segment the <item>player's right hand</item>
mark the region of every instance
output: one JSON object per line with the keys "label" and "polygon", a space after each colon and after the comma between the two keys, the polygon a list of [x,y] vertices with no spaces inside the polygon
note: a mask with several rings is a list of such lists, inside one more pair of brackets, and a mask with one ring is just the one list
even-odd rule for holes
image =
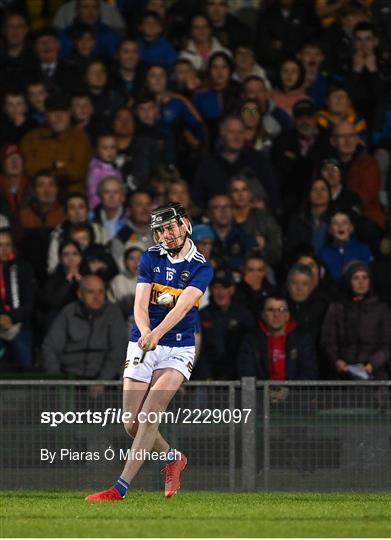
{"label": "player's right hand", "polygon": [[156,336],[151,332],[149,332],[140,337],[140,338],[138,342],[139,347],[145,352],[147,352],[156,349],[157,343],[158,345],[158,340]]}

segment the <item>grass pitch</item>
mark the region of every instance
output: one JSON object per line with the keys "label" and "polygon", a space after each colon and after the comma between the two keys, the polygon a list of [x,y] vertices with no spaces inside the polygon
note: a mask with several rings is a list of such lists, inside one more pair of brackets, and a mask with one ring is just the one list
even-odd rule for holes
{"label": "grass pitch", "polygon": [[161,493],[139,492],[129,492],[125,501],[88,504],[83,500],[86,492],[14,492],[0,492],[0,532],[3,537],[210,537],[391,537],[391,494],[313,493],[300,494],[264,493],[240,493],[182,492],[172,499],[166,500]]}

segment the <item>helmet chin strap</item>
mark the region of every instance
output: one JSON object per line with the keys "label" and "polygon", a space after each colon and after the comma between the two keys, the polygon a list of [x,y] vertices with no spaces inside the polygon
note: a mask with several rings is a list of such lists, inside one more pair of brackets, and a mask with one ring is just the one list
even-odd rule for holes
{"label": "helmet chin strap", "polygon": [[184,240],[180,246],[172,247],[173,248],[165,247],[163,244],[164,249],[171,255],[173,255],[179,253],[182,249],[183,248],[188,237],[188,233],[186,232]]}
{"label": "helmet chin strap", "polygon": [[[190,223],[186,224],[183,220],[182,217],[180,222],[185,228],[185,232],[184,239],[181,245],[170,248],[165,246],[163,242],[161,242],[162,246],[170,255],[174,255],[180,252],[183,248],[189,235],[192,233],[192,227]],[[180,237],[176,237],[175,240],[178,238]]]}

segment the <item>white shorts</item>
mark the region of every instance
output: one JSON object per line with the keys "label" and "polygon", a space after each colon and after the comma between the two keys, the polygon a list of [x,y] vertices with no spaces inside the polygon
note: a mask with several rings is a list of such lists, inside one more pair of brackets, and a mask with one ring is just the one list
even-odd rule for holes
{"label": "white shorts", "polygon": [[158,345],[155,350],[147,352],[142,363],[140,362],[143,352],[136,342],[129,342],[127,352],[124,372],[122,377],[129,378],[148,383],[151,381],[153,372],[160,369],[171,368],[175,369],[184,375],[185,379],[189,381],[193,368],[195,353],[195,346],[173,347]]}

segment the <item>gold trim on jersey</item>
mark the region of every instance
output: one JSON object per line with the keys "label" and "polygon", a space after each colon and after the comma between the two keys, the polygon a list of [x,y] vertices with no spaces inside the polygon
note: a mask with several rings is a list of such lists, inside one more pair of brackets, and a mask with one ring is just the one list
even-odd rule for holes
{"label": "gold trim on jersey", "polygon": [[[150,298],[150,303],[154,305],[159,305],[157,300],[160,295],[164,293],[170,293],[173,297],[173,301],[172,305],[167,307],[171,308],[175,306],[177,302],[179,297],[183,292],[185,290],[172,287],[167,285],[163,285],[158,283],[152,283],[152,288]],[[199,308],[201,301],[201,297],[193,306]]]}

